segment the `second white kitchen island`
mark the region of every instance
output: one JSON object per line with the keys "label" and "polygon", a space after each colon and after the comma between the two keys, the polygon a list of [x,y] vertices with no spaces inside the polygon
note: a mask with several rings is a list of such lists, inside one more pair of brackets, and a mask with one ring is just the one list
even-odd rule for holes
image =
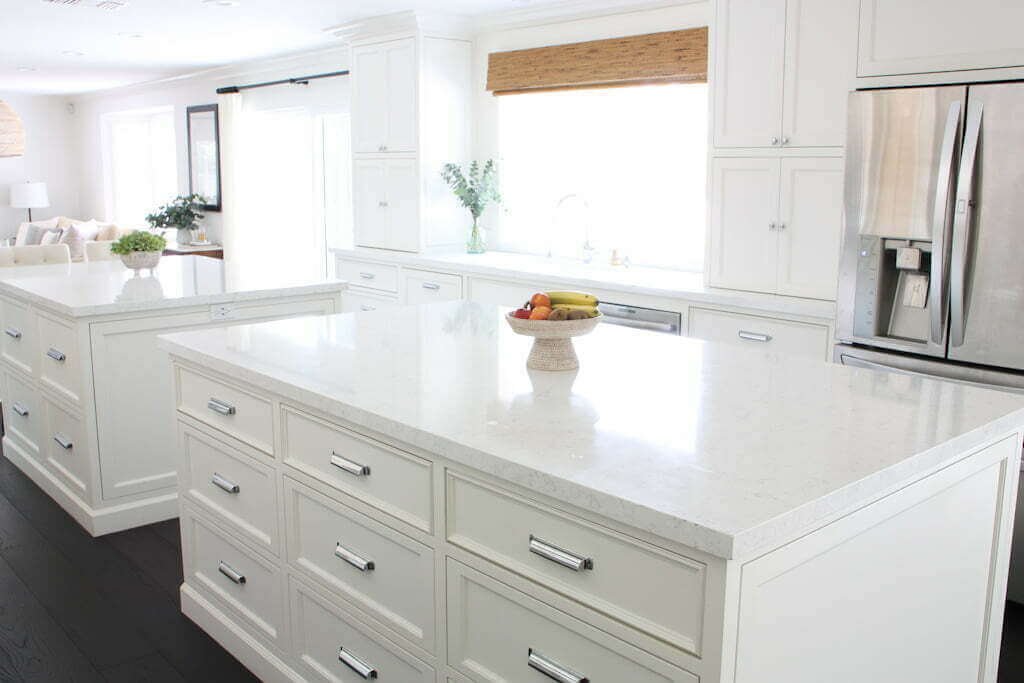
{"label": "second white kitchen island", "polygon": [[529,340],[512,334],[497,308],[461,302],[180,333],[162,337],[173,365],[182,479],[183,611],[265,680],[486,681],[792,683],[958,683],[995,680],[1024,411],[1020,397],[913,377],[885,374],[606,326],[577,341],[580,373],[526,373]]}

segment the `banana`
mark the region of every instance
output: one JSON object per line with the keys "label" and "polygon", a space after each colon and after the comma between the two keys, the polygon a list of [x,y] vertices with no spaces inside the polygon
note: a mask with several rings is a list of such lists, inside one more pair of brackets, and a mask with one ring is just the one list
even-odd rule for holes
{"label": "banana", "polygon": [[578,304],[558,303],[552,302],[552,308],[560,308],[570,310],[582,310],[590,312],[596,312],[597,308],[595,305]]}
{"label": "banana", "polygon": [[567,291],[556,291],[547,293],[553,305],[566,305],[597,306],[599,302],[597,297],[587,293]]}

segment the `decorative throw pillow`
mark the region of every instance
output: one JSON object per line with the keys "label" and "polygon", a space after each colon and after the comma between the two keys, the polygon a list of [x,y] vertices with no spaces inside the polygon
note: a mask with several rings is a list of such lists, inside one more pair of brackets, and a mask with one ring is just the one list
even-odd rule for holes
{"label": "decorative throw pillow", "polygon": [[98,231],[98,227],[95,221],[80,222],[76,221],[70,224],[63,232],[60,238],[59,242],[68,245],[72,261],[78,261],[84,259],[85,242],[94,239]]}
{"label": "decorative throw pillow", "polygon": [[15,246],[39,244],[44,232],[49,231],[58,230],[60,218],[56,217],[48,220],[22,223],[19,227],[15,240]]}
{"label": "decorative throw pillow", "polygon": [[45,245],[58,244],[62,237],[63,232],[58,230],[51,230],[45,232],[42,236],[40,243],[40,245]]}

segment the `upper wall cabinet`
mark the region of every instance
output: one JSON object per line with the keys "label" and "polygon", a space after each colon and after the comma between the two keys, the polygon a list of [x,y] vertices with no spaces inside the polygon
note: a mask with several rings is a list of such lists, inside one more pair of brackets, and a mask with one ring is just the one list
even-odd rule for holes
{"label": "upper wall cabinet", "polygon": [[416,39],[409,38],[370,45],[357,46],[352,49],[353,119],[353,145],[355,153],[415,152],[417,141],[417,71]]}
{"label": "upper wall cabinet", "polygon": [[1016,0],[930,0],[926,3],[916,0],[862,0],[860,11],[860,33],[858,59],[858,75],[864,77],[1024,66],[1024,40],[1021,35],[1024,24],[1024,2]]}
{"label": "upper wall cabinet", "polygon": [[857,0],[720,0],[717,4],[714,77],[713,82],[715,94],[714,146],[725,148],[842,147],[845,141],[846,98],[856,76]]}

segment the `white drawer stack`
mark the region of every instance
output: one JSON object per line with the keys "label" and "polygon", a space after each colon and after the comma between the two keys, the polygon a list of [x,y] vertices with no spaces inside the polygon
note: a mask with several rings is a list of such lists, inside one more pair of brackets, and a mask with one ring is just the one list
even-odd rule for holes
{"label": "white drawer stack", "polygon": [[702,656],[712,615],[707,597],[715,560],[699,552],[669,547],[605,520],[591,518],[454,465],[439,457],[354,431],[310,409],[205,370],[178,364],[176,370],[183,497],[182,527],[185,574],[182,609],[265,680],[425,682],[581,680],[696,683],[706,668]]}

